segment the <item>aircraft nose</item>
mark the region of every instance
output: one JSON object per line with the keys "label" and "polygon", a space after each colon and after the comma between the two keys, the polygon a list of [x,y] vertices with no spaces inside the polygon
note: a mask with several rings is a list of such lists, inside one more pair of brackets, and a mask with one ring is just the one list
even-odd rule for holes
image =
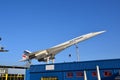
{"label": "aircraft nose", "polygon": [[107,31],[104,31],[106,30],[102,31],[96,32],[96,34],[101,34]]}
{"label": "aircraft nose", "polygon": [[100,31],[100,33],[103,33],[107,31],[105,29],[104,31]]}

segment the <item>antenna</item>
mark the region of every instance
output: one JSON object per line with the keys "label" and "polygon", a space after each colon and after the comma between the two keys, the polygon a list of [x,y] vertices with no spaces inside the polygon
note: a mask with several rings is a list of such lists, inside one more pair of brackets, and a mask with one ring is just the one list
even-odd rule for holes
{"label": "antenna", "polygon": [[80,54],[79,49],[77,43],[75,45],[76,49],[77,59],[77,61],[80,61],[80,56],[79,52]]}
{"label": "antenna", "polygon": [[1,36],[0,38],[0,42],[2,40]]}
{"label": "antenna", "polygon": [[[8,52],[8,50],[4,50],[4,47],[0,45],[0,52]],[[0,38],[0,42],[2,40],[1,36]]]}

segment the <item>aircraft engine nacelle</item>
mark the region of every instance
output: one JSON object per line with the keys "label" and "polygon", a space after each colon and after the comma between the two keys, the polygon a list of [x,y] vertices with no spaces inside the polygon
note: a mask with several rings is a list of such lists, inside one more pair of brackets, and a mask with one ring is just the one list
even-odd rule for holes
{"label": "aircraft engine nacelle", "polygon": [[38,62],[43,62],[41,61],[46,62],[47,62],[47,59],[43,58],[42,59],[38,59]]}

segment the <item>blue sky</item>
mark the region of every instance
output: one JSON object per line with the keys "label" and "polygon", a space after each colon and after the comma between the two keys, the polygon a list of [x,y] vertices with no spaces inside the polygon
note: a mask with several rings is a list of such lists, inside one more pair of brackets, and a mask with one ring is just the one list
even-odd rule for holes
{"label": "blue sky", "polygon": [[[24,50],[36,51],[54,46],[61,43],[76,37],[90,32],[94,32],[104,30],[108,31],[107,32],[101,35],[95,37],[84,42],[78,44],[80,52],[80,60],[83,61],[92,60],[109,59],[120,58],[120,35],[119,37],[120,31],[120,0],[1,0],[0,3],[0,37],[2,37],[2,42],[1,40],[0,45],[4,46],[5,48],[9,50],[9,52],[5,53],[0,53],[0,64],[7,65],[21,65],[25,64],[22,62],[18,62],[21,58]],[[60,54],[56,55],[56,59],[55,61],[56,63],[63,62],[72,62],[77,60],[75,46],[73,46],[61,52]],[[33,64],[41,64],[34,60],[33,60]],[[72,54],[71,58],[68,57],[69,54]]]}

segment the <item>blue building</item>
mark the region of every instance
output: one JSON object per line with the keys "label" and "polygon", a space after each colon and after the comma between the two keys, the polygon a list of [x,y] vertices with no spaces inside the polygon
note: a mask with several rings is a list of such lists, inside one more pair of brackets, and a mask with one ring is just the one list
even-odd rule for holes
{"label": "blue building", "polygon": [[99,60],[91,61],[75,62],[61,63],[49,64],[33,65],[31,65],[29,69],[26,70],[26,80],[85,80],[85,73],[86,71],[86,78],[87,78],[86,80],[98,80],[98,72],[96,68],[97,65],[99,68],[99,72],[101,80],[120,80],[120,59],[110,59],[108,60]]}

